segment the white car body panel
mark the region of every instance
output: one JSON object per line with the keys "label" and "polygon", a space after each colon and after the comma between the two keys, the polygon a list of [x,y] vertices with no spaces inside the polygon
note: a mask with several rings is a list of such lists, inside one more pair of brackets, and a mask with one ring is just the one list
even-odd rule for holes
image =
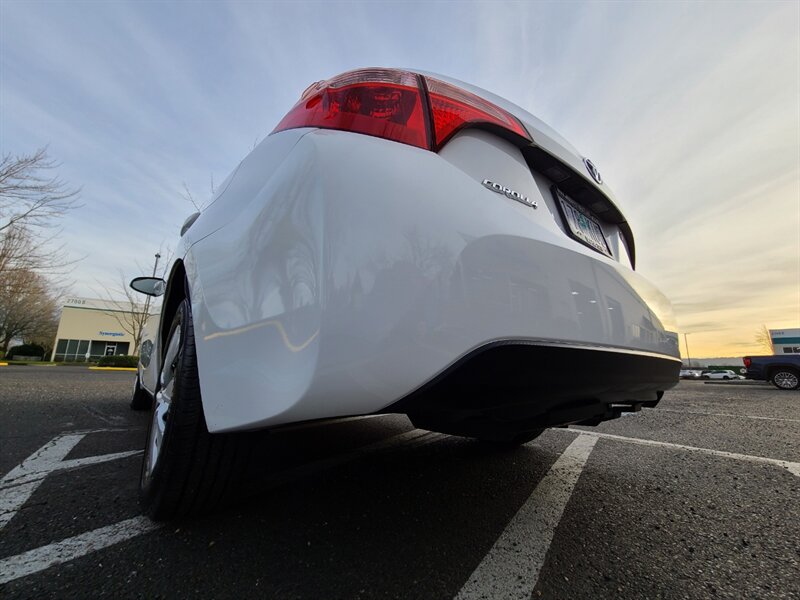
{"label": "white car body panel", "polygon": [[[566,236],[546,179],[532,174],[516,146],[485,132],[466,129],[437,153],[365,135],[329,130],[295,129],[268,136],[240,165],[184,237],[186,269],[194,321],[204,411],[210,432],[268,427],[291,422],[380,411],[421,386],[470,351],[494,340],[534,340],[546,344],[580,345],[678,358],[676,329],[668,300],[652,285],[615,259],[604,256]],[[482,187],[480,182],[487,177],[539,201],[536,210]],[[604,232],[616,256],[620,251],[618,228],[604,225]]]}
{"label": "white car body panel", "polygon": [[454,85],[479,96],[489,101],[512,114],[523,123],[533,139],[534,143],[573,168],[582,177],[593,186],[601,191],[610,201],[617,203],[613,192],[606,183],[599,184],[589,176],[582,161],[582,156],[574,146],[548,125],[529,112],[502,97],[484,89],[463,81],[438,74],[421,71],[416,71],[423,75],[427,75]]}

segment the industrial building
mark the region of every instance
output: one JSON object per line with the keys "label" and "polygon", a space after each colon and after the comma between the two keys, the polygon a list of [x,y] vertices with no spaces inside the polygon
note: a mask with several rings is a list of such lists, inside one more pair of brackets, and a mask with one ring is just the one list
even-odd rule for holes
{"label": "industrial building", "polygon": [[62,310],[51,360],[61,362],[79,362],[96,360],[103,356],[135,354],[136,350],[133,336],[122,326],[130,321],[129,316],[135,307],[128,302],[112,302],[100,299],[69,297],[64,304]]}
{"label": "industrial building", "polygon": [[769,330],[769,332],[774,354],[800,354],[800,329],[777,329],[773,330]]}

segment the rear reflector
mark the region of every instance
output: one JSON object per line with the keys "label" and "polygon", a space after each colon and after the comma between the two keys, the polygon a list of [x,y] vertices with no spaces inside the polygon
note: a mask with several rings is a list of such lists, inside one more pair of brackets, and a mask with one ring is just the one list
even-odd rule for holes
{"label": "rear reflector", "polygon": [[529,143],[530,137],[520,123],[509,113],[473,94],[444,82],[405,71],[390,69],[362,69],[348,72],[328,80],[316,83],[307,88],[299,101],[281,121],[272,133],[302,127],[315,127],[348,131],[374,136],[430,150],[437,151],[460,129],[470,126],[494,128]]}

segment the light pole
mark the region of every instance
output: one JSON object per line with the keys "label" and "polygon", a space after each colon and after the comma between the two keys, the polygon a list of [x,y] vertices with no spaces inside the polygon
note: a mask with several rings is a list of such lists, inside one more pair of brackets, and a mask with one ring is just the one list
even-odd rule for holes
{"label": "light pole", "polygon": [[686,337],[690,334],[685,332],[684,335],[684,339],[687,352],[687,358],[689,370],[692,367],[690,353],[688,343],[688,337]]}
{"label": "light pole", "polygon": [[[150,296],[148,295],[145,301],[144,314],[146,320],[149,316],[149,312]],[[159,260],[161,256],[158,252],[155,255],[155,261],[153,270],[152,277],[155,277]]]}

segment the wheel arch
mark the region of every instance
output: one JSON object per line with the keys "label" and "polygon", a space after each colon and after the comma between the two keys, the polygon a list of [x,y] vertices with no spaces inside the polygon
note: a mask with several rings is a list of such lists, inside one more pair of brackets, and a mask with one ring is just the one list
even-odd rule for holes
{"label": "wheel arch", "polygon": [[178,258],[173,266],[168,281],[163,303],[162,316],[159,328],[159,337],[160,347],[163,348],[173,319],[181,302],[185,299],[190,298],[185,266],[182,260]]}
{"label": "wheel arch", "polygon": [[767,370],[766,376],[767,380],[771,380],[776,373],[780,371],[788,371],[800,377],[800,369],[793,365],[785,364],[771,365]]}

